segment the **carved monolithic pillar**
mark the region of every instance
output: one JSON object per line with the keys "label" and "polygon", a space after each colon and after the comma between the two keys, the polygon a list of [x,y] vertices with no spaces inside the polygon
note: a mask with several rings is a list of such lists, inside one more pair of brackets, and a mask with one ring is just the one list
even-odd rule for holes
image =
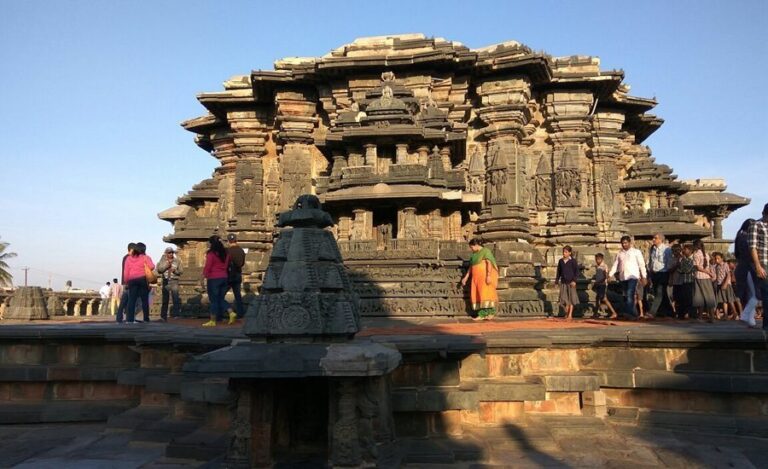
{"label": "carved monolithic pillar", "polygon": [[625,120],[624,112],[617,111],[599,110],[593,118],[591,144],[588,154],[592,163],[592,184],[591,193],[599,238],[602,243],[615,242],[626,229],[621,214],[621,208],[618,203],[619,188],[618,161],[622,154],[621,143],[626,134],[621,130]]}
{"label": "carved monolithic pillar", "polygon": [[592,180],[590,163],[586,156],[587,142],[591,136],[590,131],[591,125],[589,120],[593,102],[593,93],[587,90],[555,90],[547,93],[545,97],[547,123],[551,130],[550,136],[553,146],[553,204],[556,214],[552,217],[554,228],[550,231],[558,244],[573,243],[596,243],[595,232],[594,201],[591,195]]}
{"label": "carved monolithic pillar", "polygon": [[481,100],[478,116],[487,126],[478,131],[476,138],[487,142],[485,189],[484,199],[477,232],[484,241],[492,242],[500,269],[499,294],[501,304],[500,311],[503,315],[539,314],[543,308],[534,289],[533,251],[527,206],[527,163],[520,143],[526,135],[525,127],[530,117],[530,111],[527,104],[531,96],[530,80],[522,75],[503,78],[495,78],[484,81],[476,88]]}
{"label": "carved monolithic pillar", "polygon": [[278,135],[279,140],[284,144],[282,149],[281,162],[282,183],[281,188],[281,210],[285,210],[291,207],[299,195],[307,193],[314,193],[312,182],[313,159],[312,154],[314,138],[312,134],[317,123],[315,99],[311,90],[296,90],[292,91],[280,91],[276,93],[275,100],[277,104],[277,118],[280,128]]}

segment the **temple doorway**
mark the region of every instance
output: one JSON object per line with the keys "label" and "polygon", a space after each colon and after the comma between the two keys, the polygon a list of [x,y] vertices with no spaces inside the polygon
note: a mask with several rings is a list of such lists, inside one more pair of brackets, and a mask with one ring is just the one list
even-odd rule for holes
{"label": "temple doorway", "polygon": [[385,207],[379,208],[377,207],[373,212],[373,232],[372,237],[376,242],[377,249],[381,250],[386,249],[388,242],[394,238],[397,232],[397,210],[393,207]]}

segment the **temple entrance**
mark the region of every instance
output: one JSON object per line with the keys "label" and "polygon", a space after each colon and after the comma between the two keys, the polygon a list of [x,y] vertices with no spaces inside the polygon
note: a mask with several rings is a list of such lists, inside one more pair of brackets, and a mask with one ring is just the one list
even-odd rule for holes
{"label": "temple entrance", "polygon": [[396,237],[398,227],[397,224],[397,213],[394,207],[377,208],[373,212],[373,228],[372,239],[376,240],[376,246],[379,251],[385,249],[389,241]]}
{"label": "temple entrance", "polygon": [[279,380],[274,382],[274,407],[272,436],[273,440],[273,459],[276,467],[326,468],[329,460],[328,440],[328,411],[329,403],[328,380],[320,378],[309,378],[298,380]]}

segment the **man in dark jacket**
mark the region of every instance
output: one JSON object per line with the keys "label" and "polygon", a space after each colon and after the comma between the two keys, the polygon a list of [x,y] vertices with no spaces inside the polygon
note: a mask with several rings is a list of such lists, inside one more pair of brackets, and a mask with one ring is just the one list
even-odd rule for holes
{"label": "man in dark jacket", "polygon": [[227,250],[230,261],[228,268],[228,284],[232,291],[234,296],[236,313],[230,312],[229,322],[232,323],[237,319],[244,318],[245,312],[241,294],[242,278],[242,269],[245,263],[245,252],[238,244],[237,237],[233,232],[227,235],[228,246]]}
{"label": "man in dark jacket", "polygon": [[180,310],[179,279],[183,272],[181,263],[172,247],[166,248],[163,256],[159,261],[157,265],[157,270],[162,278],[162,288],[161,321],[167,321],[170,296],[173,300],[173,306],[171,314],[171,318],[176,318],[180,316]]}

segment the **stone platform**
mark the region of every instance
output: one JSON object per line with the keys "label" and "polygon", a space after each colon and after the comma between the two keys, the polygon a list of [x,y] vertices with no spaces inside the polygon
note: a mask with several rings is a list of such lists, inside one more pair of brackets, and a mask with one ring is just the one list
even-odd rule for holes
{"label": "stone platform", "polygon": [[[768,449],[768,338],[764,332],[733,323],[567,321],[557,320],[474,322],[467,320],[444,322],[369,321],[357,338],[396,347],[404,359],[388,381],[396,436],[389,446],[380,448],[388,467],[615,467],[656,466],[679,467],[766,467],[765,459],[758,457]],[[239,326],[200,329],[198,321],[182,320],[178,322],[122,325],[106,322],[50,321],[44,324],[8,324],[0,327],[0,460],[3,466],[39,467],[220,467],[230,438],[232,396],[225,379],[194,379],[181,371],[188,359],[245,339]]]}

